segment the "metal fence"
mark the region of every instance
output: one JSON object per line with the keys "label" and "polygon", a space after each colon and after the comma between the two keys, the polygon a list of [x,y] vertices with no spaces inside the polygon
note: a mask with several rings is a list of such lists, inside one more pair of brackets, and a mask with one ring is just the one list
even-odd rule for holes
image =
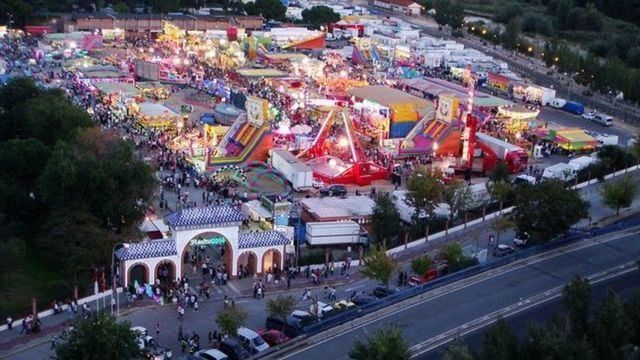
{"label": "metal fence", "polygon": [[572,230],[566,234],[548,243],[534,246],[527,248],[505,257],[495,259],[484,264],[476,265],[442,277],[421,285],[404,289],[397,293],[351,310],[347,310],[331,317],[308,326],[304,328],[305,335],[310,336],[347,322],[402,301],[429,291],[458,281],[505,265],[529,257],[563,246],[595,236],[599,236],[636,226],[640,226],[640,216],[636,215],[604,227],[587,230]]}

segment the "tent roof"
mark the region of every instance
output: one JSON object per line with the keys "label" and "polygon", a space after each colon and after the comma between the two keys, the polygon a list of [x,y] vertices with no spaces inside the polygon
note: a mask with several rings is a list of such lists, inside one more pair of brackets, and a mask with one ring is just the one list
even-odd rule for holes
{"label": "tent roof", "polygon": [[378,104],[385,107],[389,107],[393,104],[404,103],[413,103],[417,108],[421,109],[427,107],[433,107],[432,102],[391,87],[380,85],[375,85],[371,86],[367,86],[354,88],[348,90],[348,93],[358,98],[364,99]]}
{"label": "tent roof", "polygon": [[109,94],[119,92],[126,96],[130,97],[138,95],[139,91],[134,85],[127,83],[111,82],[107,82],[95,81],[94,86],[102,92]]}
{"label": "tent roof", "polygon": [[144,102],[139,104],[140,109],[140,113],[143,115],[151,116],[172,115],[176,116],[178,114],[173,111],[165,106],[161,104],[157,103]]}

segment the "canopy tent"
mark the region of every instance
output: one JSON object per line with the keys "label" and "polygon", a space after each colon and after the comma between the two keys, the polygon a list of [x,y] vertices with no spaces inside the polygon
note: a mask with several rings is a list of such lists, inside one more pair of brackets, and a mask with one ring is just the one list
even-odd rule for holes
{"label": "canopy tent", "polygon": [[553,129],[540,128],[535,132],[539,137],[555,143],[563,149],[569,151],[587,151],[594,150],[599,144],[598,140],[586,133],[585,130],[578,128],[565,128],[553,130]]}
{"label": "canopy tent", "polygon": [[134,85],[127,83],[113,82],[95,81],[93,85],[101,92],[106,95],[117,94],[121,95],[128,98],[131,98],[139,95],[139,91]]}

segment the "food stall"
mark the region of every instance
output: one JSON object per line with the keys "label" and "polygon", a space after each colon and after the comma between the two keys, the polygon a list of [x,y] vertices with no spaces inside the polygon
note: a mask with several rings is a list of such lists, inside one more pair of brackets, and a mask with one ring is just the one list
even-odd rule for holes
{"label": "food stall", "polygon": [[136,116],[137,116],[139,124],[144,127],[155,128],[172,128],[178,125],[180,119],[180,115],[163,105],[158,103],[142,102],[144,103],[133,103],[129,105],[129,111]]}

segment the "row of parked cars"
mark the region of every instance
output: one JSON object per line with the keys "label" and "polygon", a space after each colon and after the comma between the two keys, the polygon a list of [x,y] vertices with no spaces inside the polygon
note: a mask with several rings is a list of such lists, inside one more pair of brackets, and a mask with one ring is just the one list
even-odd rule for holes
{"label": "row of parked cars", "polygon": [[233,338],[226,338],[222,340],[217,349],[212,348],[200,350],[190,355],[183,356],[182,360],[244,360],[256,354],[267,350],[272,346],[288,341],[289,338],[285,336],[280,332],[266,329],[256,332],[245,327],[240,327],[237,331],[237,337]]}

